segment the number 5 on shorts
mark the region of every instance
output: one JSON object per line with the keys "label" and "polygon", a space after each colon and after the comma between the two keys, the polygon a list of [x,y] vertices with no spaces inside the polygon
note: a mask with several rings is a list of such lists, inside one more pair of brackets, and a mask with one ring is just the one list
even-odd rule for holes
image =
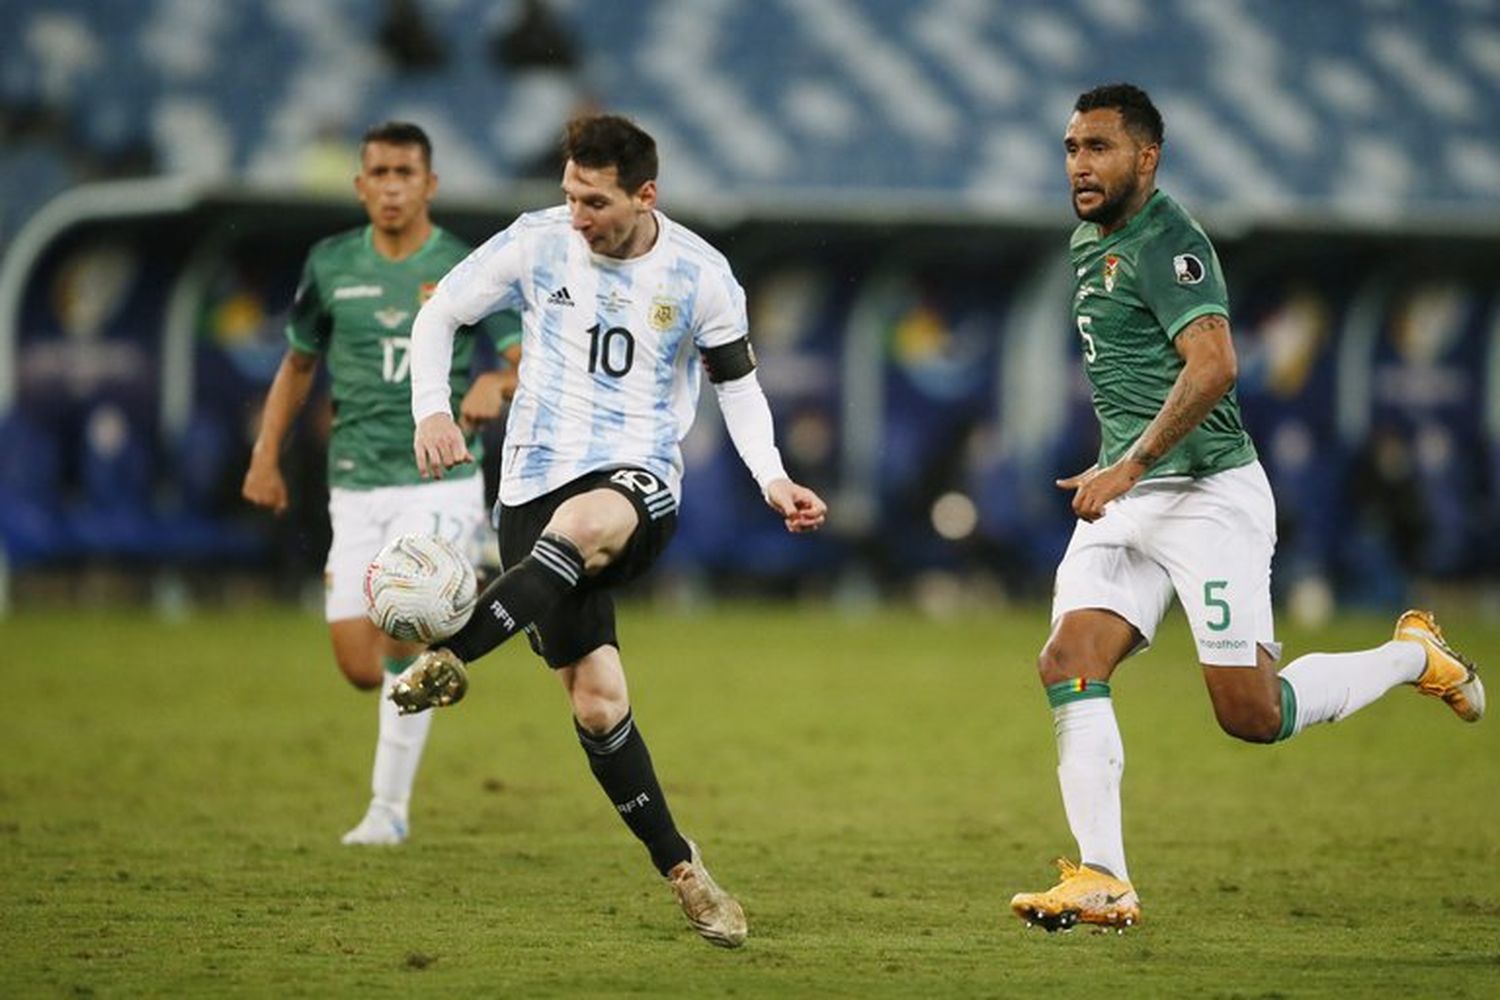
{"label": "number 5 on shorts", "polygon": [[1224,631],[1230,626],[1231,618],[1231,609],[1229,603],[1220,597],[1215,596],[1215,591],[1221,591],[1228,587],[1228,581],[1222,580],[1205,581],[1204,588],[1204,603],[1206,607],[1217,610],[1222,614],[1218,621],[1207,621],[1207,627],[1213,631]]}

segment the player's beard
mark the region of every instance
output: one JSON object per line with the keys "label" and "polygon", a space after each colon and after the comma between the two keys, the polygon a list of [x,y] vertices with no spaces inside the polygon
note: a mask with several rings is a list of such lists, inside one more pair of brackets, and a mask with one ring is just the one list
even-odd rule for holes
{"label": "player's beard", "polygon": [[1126,208],[1134,199],[1139,189],[1139,182],[1133,175],[1112,196],[1108,197],[1092,210],[1085,211],[1078,207],[1075,191],[1074,202],[1075,213],[1082,221],[1092,222],[1106,229],[1114,227],[1120,220]]}

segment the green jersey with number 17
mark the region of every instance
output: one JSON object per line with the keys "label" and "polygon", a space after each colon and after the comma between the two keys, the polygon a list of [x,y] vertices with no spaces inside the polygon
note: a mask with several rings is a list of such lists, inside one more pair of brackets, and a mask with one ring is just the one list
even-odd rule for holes
{"label": "green jersey with number 17", "polygon": [[[1191,321],[1210,314],[1228,315],[1226,286],[1214,248],[1201,228],[1174,200],[1158,190],[1121,229],[1102,237],[1096,223],[1084,222],[1075,229],[1069,249],[1076,280],[1072,308],[1102,436],[1099,464],[1105,468],[1125,455],[1161,408],[1185,363],[1174,348],[1174,339]],[[1146,479],[1170,476],[1201,477],[1254,462],[1256,451],[1243,425],[1233,388],[1192,431],[1147,472]]]}
{"label": "green jersey with number 17", "polygon": [[[360,489],[421,483],[412,450],[414,423],[411,415],[408,354],[412,320],[448,270],[467,256],[471,247],[437,226],[422,247],[402,260],[390,260],[374,249],[370,225],[326,238],[315,245],[307,258],[286,329],[287,340],[299,351],[326,355],[331,381],[334,416],[328,468],[329,486]],[[467,387],[476,331],[483,331],[501,352],[520,340],[519,321],[513,313],[499,313],[461,331],[455,340],[449,402],[453,412]],[[477,461],[451,469],[449,477],[473,476],[482,457],[477,439],[469,443]]]}

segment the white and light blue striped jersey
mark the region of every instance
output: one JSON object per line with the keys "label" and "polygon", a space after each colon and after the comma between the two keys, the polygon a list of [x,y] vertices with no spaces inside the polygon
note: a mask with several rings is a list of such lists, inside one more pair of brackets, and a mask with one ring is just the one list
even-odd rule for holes
{"label": "white and light blue striped jersey", "polygon": [[[662,478],[680,500],[682,465],[680,445],[694,418],[701,376],[699,350],[723,345],[748,335],[745,295],[723,255],[695,234],[657,212],[658,238],[647,254],[622,260],[594,254],[571,225],[567,206],[522,215],[449,272],[426,307],[455,325],[470,325],[499,310],[518,310],[523,321],[522,362],[504,438],[500,502],[513,506],[541,496],[591,471],[636,465]],[[442,399],[421,379],[413,357],[413,408],[420,416],[448,410],[447,382],[441,382]]]}

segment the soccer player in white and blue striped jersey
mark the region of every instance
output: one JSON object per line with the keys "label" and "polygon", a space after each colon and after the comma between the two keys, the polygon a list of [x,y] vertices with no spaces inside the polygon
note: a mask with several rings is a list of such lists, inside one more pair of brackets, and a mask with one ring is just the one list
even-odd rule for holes
{"label": "soccer player in white and blue striped jersey", "polygon": [[628,119],[605,115],[570,122],[564,144],[563,206],[523,215],[449,272],[413,324],[411,358],[416,461],[425,476],[471,460],[452,414],[447,388],[453,331],[503,309],[519,311],[524,328],[519,383],[507,425],[498,505],[503,574],[486,588],[468,625],[418,658],[390,695],[405,713],[458,701],[468,686],[464,666],[522,630],[565,685],[591,769],[630,829],[643,842],[696,930],[712,943],[734,948],[745,940],[746,924],[740,905],[712,881],[694,846],[677,830],[630,709],[609,589],[644,572],[665,547],[675,526],[682,472],[680,442],[691,424],[703,372],[715,388],[729,434],[767,501],[793,533],[818,529],[827,507],[814,492],[788,479],[774,443],[771,414],[755,374],[743,291],[721,253],[656,209],[657,150],[651,137]]}

